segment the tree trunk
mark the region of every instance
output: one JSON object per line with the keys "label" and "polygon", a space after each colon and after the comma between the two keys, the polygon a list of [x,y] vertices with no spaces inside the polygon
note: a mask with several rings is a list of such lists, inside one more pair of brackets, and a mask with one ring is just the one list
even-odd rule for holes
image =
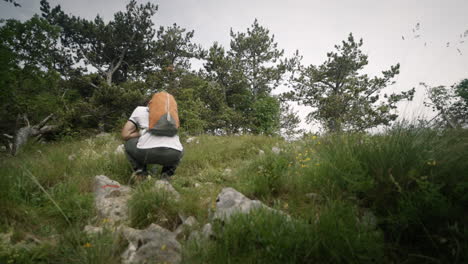
{"label": "tree trunk", "polygon": [[58,126],[54,125],[50,125],[46,126],[45,125],[53,116],[53,114],[50,114],[38,124],[33,126],[30,126],[29,121],[28,121],[26,116],[24,117],[27,122],[27,126],[20,128],[17,132],[14,138],[14,143],[12,149],[12,153],[13,155],[17,155],[22,145],[24,145],[28,140],[31,136],[36,136],[51,132],[52,132],[58,129]]}

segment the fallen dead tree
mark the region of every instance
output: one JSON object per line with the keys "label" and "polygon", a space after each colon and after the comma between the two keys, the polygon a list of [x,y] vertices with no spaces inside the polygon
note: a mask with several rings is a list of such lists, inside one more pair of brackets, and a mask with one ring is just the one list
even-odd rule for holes
{"label": "fallen dead tree", "polygon": [[29,121],[26,115],[23,116],[24,121],[25,121],[27,125],[17,130],[14,137],[13,142],[11,149],[11,155],[17,155],[21,147],[32,137],[36,137],[37,140],[45,134],[56,131],[60,127],[57,125],[45,125],[50,121],[54,115],[51,114],[45,118],[40,122],[36,125],[31,126]]}

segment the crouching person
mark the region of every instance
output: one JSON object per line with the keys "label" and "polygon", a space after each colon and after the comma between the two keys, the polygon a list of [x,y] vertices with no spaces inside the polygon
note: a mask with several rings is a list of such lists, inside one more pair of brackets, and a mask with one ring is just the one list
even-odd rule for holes
{"label": "crouching person", "polygon": [[132,177],[137,181],[142,181],[148,174],[147,169],[147,165],[152,164],[162,165],[161,178],[168,179],[173,176],[178,165],[183,155],[183,147],[177,134],[179,123],[177,112],[177,105],[171,95],[165,92],[161,92],[154,95],[147,107],[140,106],[135,109],[122,129],[122,137],[126,144],[124,144],[127,157],[131,164],[134,171]]}

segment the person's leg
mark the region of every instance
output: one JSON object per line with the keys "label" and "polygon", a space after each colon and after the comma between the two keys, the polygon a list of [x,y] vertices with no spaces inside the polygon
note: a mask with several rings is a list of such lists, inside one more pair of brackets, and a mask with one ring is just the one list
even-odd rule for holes
{"label": "person's leg", "polygon": [[183,155],[183,152],[170,148],[161,147],[159,148],[155,148],[146,150],[145,163],[152,164],[158,164],[163,166],[161,173],[163,177],[169,177],[173,175]]}
{"label": "person's leg", "polygon": [[134,138],[127,140],[124,145],[127,158],[131,164],[132,168],[135,172],[140,172],[145,173],[146,171],[146,162],[145,164],[143,160],[141,160],[141,156],[137,147],[138,138]]}

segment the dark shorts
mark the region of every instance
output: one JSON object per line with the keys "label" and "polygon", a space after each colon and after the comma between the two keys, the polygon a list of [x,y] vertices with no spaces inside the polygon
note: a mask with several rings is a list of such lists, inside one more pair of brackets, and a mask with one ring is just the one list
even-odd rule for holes
{"label": "dark shorts", "polygon": [[165,167],[177,167],[183,155],[183,152],[175,149],[164,147],[160,147],[148,149],[141,149],[137,147],[138,138],[132,138],[125,142],[125,148],[127,156],[131,163],[134,169],[146,169],[146,165],[151,164],[157,164],[161,165]]}

